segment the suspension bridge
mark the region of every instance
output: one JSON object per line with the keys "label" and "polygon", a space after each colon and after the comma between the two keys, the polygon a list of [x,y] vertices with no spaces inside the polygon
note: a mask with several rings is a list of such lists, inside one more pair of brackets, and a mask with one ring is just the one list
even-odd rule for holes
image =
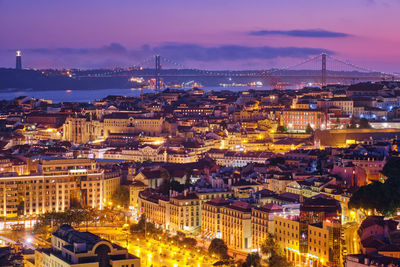
{"label": "suspension bridge", "polygon": [[[206,70],[191,68],[159,55],[151,56],[140,63],[131,67],[125,68],[118,68],[100,73],[80,73],[78,77],[126,77],[139,76],[145,78],[151,78],[155,79],[155,88],[159,90],[162,78],[185,77],[190,78],[203,77],[256,78],[267,80],[272,84],[275,82],[288,80],[295,81],[312,81],[323,86],[329,83],[351,83],[362,81],[371,81],[396,80],[400,79],[400,74],[383,72],[356,65],[350,62],[322,52],[321,54],[310,57],[293,65],[280,68],[272,68],[267,70],[235,71],[224,71]],[[149,67],[148,64],[155,64]]]}

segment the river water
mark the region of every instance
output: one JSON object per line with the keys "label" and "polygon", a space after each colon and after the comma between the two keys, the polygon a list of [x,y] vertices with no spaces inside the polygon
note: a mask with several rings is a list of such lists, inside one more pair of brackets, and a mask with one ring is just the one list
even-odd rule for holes
{"label": "river water", "polygon": [[[52,100],[53,103],[66,102],[92,102],[97,99],[101,99],[109,95],[136,96],[140,96],[140,89],[136,88],[130,89],[108,89],[74,90],[48,90],[44,91],[36,90],[22,90],[4,91],[0,92],[0,100],[11,100],[17,97],[22,96],[29,96],[40,99]],[[207,91],[211,90],[218,91],[224,90],[237,91],[243,91],[251,88],[249,87],[203,87],[200,89]],[[143,93],[150,93],[155,91],[148,89],[143,89]],[[256,90],[264,90],[269,89],[268,87],[257,87]],[[186,91],[191,88],[185,88]]]}

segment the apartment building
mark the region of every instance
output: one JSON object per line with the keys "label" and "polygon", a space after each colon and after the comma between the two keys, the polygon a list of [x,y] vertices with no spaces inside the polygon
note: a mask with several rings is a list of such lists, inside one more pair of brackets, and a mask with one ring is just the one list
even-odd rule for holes
{"label": "apartment building", "polygon": [[182,194],[173,193],[170,198],[156,192],[154,189],[149,188],[138,193],[138,206],[140,214],[145,214],[146,218],[163,228],[174,231],[200,232],[202,217],[202,205],[208,201],[217,198],[228,198],[234,194],[230,191],[211,189],[198,192],[186,192]]}
{"label": "apartment building", "polygon": [[106,200],[110,198],[120,183],[120,173],[99,168],[93,160],[87,159],[39,158],[32,159],[31,168],[36,169],[31,172],[32,174],[19,176],[12,174],[3,174],[0,178],[0,213],[2,217],[33,216],[50,211],[63,211],[73,206],[79,206],[102,209]]}
{"label": "apartment building", "polygon": [[200,201],[196,193],[192,192],[189,193],[185,192],[186,193],[172,197],[167,205],[169,210],[169,223],[166,228],[174,232],[185,230],[183,231],[194,232],[200,230],[200,226],[201,210]]}
{"label": "apartment building", "polygon": [[228,200],[221,198],[216,198],[206,202],[202,205],[201,214],[201,231],[202,237],[209,239],[218,238],[222,238],[222,208],[230,204]]}
{"label": "apartment building", "polygon": [[315,267],[330,266],[337,267],[342,266],[341,253],[341,245],[340,222],[338,221],[327,219],[322,222],[314,224],[309,224],[305,225],[306,229],[306,233],[302,232],[302,222],[288,218],[277,216],[274,219],[275,228],[274,231],[275,232],[274,236],[277,243],[285,253],[287,259],[295,264],[311,266]]}
{"label": "apartment building", "polygon": [[301,261],[300,243],[305,241],[305,235],[301,235],[300,228],[300,220],[293,220],[286,218],[275,216],[274,219],[274,237],[276,242],[279,246],[285,252],[286,258],[290,261],[294,263],[300,263]]}
{"label": "apartment building", "polygon": [[341,253],[340,222],[333,220],[328,219],[320,223],[308,226],[308,250],[309,262],[313,262],[313,266],[332,266],[337,267],[342,266]]}
{"label": "apartment building", "polygon": [[251,214],[253,206],[247,203],[239,201],[235,202],[222,208],[222,239],[226,242],[227,246],[233,249],[244,250],[251,250]]}
{"label": "apartment building", "polygon": [[380,172],[383,168],[386,162],[386,158],[384,157],[372,156],[366,155],[368,156],[358,155],[345,155],[341,160],[344,166],[350,163],[365,170],[367,176],[367,180],[370,181],[375,181],[380,180],[378,179],[384,176],[380,174]]}
{"label": "apartment building", "polygon": [[257,249],[259,252],[262,243],[268,236],[268,234],[274,234],[274,217],[278,215],[282,215],[283,209],[282,207],[272,203],[270,203],[260,207],[253,207],[251,217],[252,239],[252,249]]}
{"label": "apartment building", "polygon": [[[140,214],[144,214],[149,221],[164,229],[168,229],[169,219],[169,210],[167,209],[167,205],[169,201],[169,198],[157,193],[155,190],[148,189],[143,191],[139,192],[138,205]],[[168,220],[168,225],[167,223]]]}
{"label": "apartment building", "polygon": [[304,109],[287,109],[282,112],[281,124],[286,127],[290,131],[302,131],[306,130],[308,124],[314,129],[322,129],[326,127],[326,117],[324,113],[320,110]]}
{"label": "apartment building", "polygon": [[147,187],[143,182],[135,180],[136,181],[132,181],[131,184],[129,184],[130,199],[129,204],[130,208],[134,208],[137,209],[139,204],[139,194],[140,192],[145,190]]}
{"label": "apartment building", "polygon": [[326,99],[322,99],[317,102],[318,108],[324,109],[328,109],[332,107],[339,107],[344,114],[352,115],[353,113],[354,102],[353,99],[345,97],[335,97],[337,98]]}

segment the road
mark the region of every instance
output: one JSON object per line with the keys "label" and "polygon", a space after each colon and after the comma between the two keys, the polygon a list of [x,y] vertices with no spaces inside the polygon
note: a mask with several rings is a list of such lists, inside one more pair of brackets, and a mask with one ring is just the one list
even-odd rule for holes
{"label": "road", "polygon": [[355,254],[359,253],[359,238],[357,232],[359,226],[358,223],[348,223],[344,225],[343,226],[343,231],[345,244],[344,245],[346,252],[345,254]]}

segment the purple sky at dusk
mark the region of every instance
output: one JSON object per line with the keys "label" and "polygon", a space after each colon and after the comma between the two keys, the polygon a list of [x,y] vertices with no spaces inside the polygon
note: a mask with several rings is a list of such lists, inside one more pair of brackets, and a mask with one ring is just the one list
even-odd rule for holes
{"label": "purple sky at dusk", "polygon": [[128,66],[136,64],[157,53],[190,67],[214,69],[263,69],[273,67],[280,67],[297,62],[326,50],[338,57],[369,68],[384,71],[400,72],[400,18],[398,14],[400,10],[400,0],[199,0],[71,0],[67,1],[51,0],[0,0],[0,67],[13,67],[15,63],[15,50],[22,50],[24,67],[41,68],[86,68]]}

